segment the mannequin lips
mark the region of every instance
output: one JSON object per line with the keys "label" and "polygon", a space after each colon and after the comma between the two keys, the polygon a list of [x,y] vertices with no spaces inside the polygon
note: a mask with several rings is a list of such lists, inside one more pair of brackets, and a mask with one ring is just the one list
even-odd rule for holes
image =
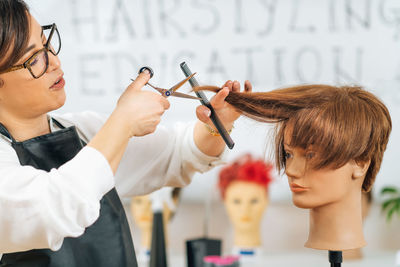
{"label": "mannequin lips", "polygon": [[291,191],[295,193],[299,192],[303,192],[308,190],[309,188],[301,186],[295,183],[290,183],[290,187]]}
{"label": "mannequin lips", "polygon": [[146,222],[151,220],[150,216],[142,215],[144,216],[139,217],[140,222],[141,221],[145,221]]}
{"label": "mannequin lips", "polygon": [[246,216],[242,216],[244,217],[241,217],[241,221],[245,222],[249,222],[251,220],[250,217]]}

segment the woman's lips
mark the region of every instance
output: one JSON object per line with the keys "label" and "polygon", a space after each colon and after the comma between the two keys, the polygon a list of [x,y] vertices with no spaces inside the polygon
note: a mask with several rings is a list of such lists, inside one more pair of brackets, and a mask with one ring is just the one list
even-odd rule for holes
{"label": "woman's lips", "polygon": [[53,90],[61,89],[65,87],[65,81],[62,76],[58,81],[58,82],[55,83],[49,88]]}
{"label": "woman's lips", "polygon": [[290,183],[290,187],[291,191],[295,193],[302,192],[309,190],[309,188],[301,186],[295,183]]}

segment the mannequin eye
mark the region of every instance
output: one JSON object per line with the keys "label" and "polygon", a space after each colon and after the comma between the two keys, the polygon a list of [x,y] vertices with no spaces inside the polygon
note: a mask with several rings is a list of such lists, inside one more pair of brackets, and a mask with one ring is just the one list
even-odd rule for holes
{"label": "mannequin eye", "polygon": [[233,202],[235,204],[240,204],[241,202],[241,200],[239,199],[234,199]]}
{"label": "mannequin eye", "polygon": [[252,198],[254,199],[251,199],[250,203],[253,204],[257,204],[258,203],[258,199],[256,198]]}
{"label": "mannequin eye", "polygon": [[292,154],[290,152],[284,151],[284,158],[287,159],[292,158]]}

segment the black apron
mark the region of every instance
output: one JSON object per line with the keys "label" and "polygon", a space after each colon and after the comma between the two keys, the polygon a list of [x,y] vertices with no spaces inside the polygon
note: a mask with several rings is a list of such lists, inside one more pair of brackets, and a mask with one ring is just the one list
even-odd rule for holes
{"label": "black apron", "polygon": [[[130,230],[122,204],[114,187],[101,200],[101,204],[100,215],[96,222],[85,230],[84,234],[76,238],[65,238],[61,248],[57,251],[52,251],[48,249],[36,249],[28,251],[4,254],[0,262],[0,267],[106,267],[137,267],[136,259],[132,240]],[[60,123],[53,119],[53,121],[62,129],[55,132],[33,138],[22,142],[18,142],[13,138],[5,127],[0,122],[0,133],[12,140],[12,146],[15,150],[18,156],[21,165],[29,165],[42,170],[49,171],[53,168],[57,168],[73,158],[82,148],[86,144],[79,138],[75,126],[67,128],[63,127]]]}

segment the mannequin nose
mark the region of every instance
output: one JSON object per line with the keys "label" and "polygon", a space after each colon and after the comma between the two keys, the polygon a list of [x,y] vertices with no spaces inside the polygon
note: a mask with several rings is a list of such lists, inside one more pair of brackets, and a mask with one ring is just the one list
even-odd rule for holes
{"label": "mannequin nose", "polygon": [[293,158],[287,161],[286,164],[285,172],[288,177],[293,178],[299,178],[303,176],[306,168],[306,159],[303,157],[293,157]]}

